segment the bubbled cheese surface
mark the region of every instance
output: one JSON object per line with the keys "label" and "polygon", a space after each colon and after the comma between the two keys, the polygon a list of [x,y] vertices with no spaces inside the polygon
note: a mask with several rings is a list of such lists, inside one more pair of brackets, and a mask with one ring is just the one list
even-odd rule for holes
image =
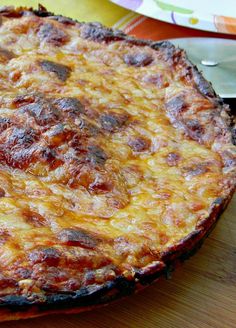
{"label": "bubbled cheese surface", "polygon": [[36,295],[54,291],[76,290],[85,285],[100,284],[134,268],[141,268],[160,259],[163,252],[190,234],[200,222],[209,216],[212,204],[216,199],[225,197],[234,178],[234,150],[224,116],[213,101],[201,93],[191,80],[184,78],[181,64],[175,64],[165,50],[136,45],[124,40],[106,41],[94,38],[93,32],[78,23],[64,23],[51,18],[40,18],[32,14],[19,18],[3,18],[0,35],[0,243],[1,295],[14,294]]}

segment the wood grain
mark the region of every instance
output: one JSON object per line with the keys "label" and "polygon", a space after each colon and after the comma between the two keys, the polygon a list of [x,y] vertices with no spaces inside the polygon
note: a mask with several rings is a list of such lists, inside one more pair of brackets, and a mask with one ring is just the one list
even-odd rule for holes
{"label": "wood grain", "polygon": [[83,313],[75,315],[55,315],[33,319],[14,322],[1,323],[0,327],[9,328],[50,328],[132,328],[155,328],[159,327],[166,328],[207,328],[211,327],[216,328],[236,328],[236,217],[236,196],[222,217],[217,226],[198,253],[181,267],[174,272],[171,280],[162,279],[140,293],[95,311]]}

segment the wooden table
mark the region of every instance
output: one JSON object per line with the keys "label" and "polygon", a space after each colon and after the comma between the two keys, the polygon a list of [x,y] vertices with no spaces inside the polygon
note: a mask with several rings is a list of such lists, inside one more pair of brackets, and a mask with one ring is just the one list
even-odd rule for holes
{"label": "wooden table", "polygon": [[216,328],[236,328],[236,196],[222,217],[215,229],[197,254],[174,272],[171,280],[161,280],[137,294],[95,311],[74,315],[55,315],[22,321],[2,323],[0,327],[9,328],[120,328]]}

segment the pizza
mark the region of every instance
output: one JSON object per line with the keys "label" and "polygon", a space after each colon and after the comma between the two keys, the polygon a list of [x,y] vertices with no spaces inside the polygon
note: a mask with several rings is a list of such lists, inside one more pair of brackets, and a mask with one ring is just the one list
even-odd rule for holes
{"label": "pizza", "polygon": [[211,85],[189,61],[184,51],[165,41],[157,42],[136,39],[121,32],[104,27],[98,23],[81,23],[62,16],[55,16],[40,5],[38,10],[23,8],[3,7],[0,11],[0,191],[0,321],[32,317],[57,312],[78,312],[102,305],[132,293],[153,282],[190,256],[199,248],[232,197],[236,184],[235,134],[232,116],[228,107],[215,93]]}

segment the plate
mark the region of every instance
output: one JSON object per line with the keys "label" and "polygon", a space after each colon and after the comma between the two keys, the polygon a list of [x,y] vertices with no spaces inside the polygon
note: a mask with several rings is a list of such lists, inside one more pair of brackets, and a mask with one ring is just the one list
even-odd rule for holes
{"label": "plate", "polygon": [[171,23],[184,26],[202,30],[216,32],[232,34],[236,35],[236,4],[235,0],[197,0],[199,1],[191,0],[167,0],[163,1],[155,0],[110,0],[111,2],[136,12],[143,15]]}
{"label": "plate", "polygon": [[212,83],[214,90],[223,98],[236,98],[236,41],[232,40],[216,38],[204,38],[199,37],[195,38],[182,38],[169,40],[176,46],[186,50],[189,59],[197,66],[199,70],[203,72],[203,76]]}

